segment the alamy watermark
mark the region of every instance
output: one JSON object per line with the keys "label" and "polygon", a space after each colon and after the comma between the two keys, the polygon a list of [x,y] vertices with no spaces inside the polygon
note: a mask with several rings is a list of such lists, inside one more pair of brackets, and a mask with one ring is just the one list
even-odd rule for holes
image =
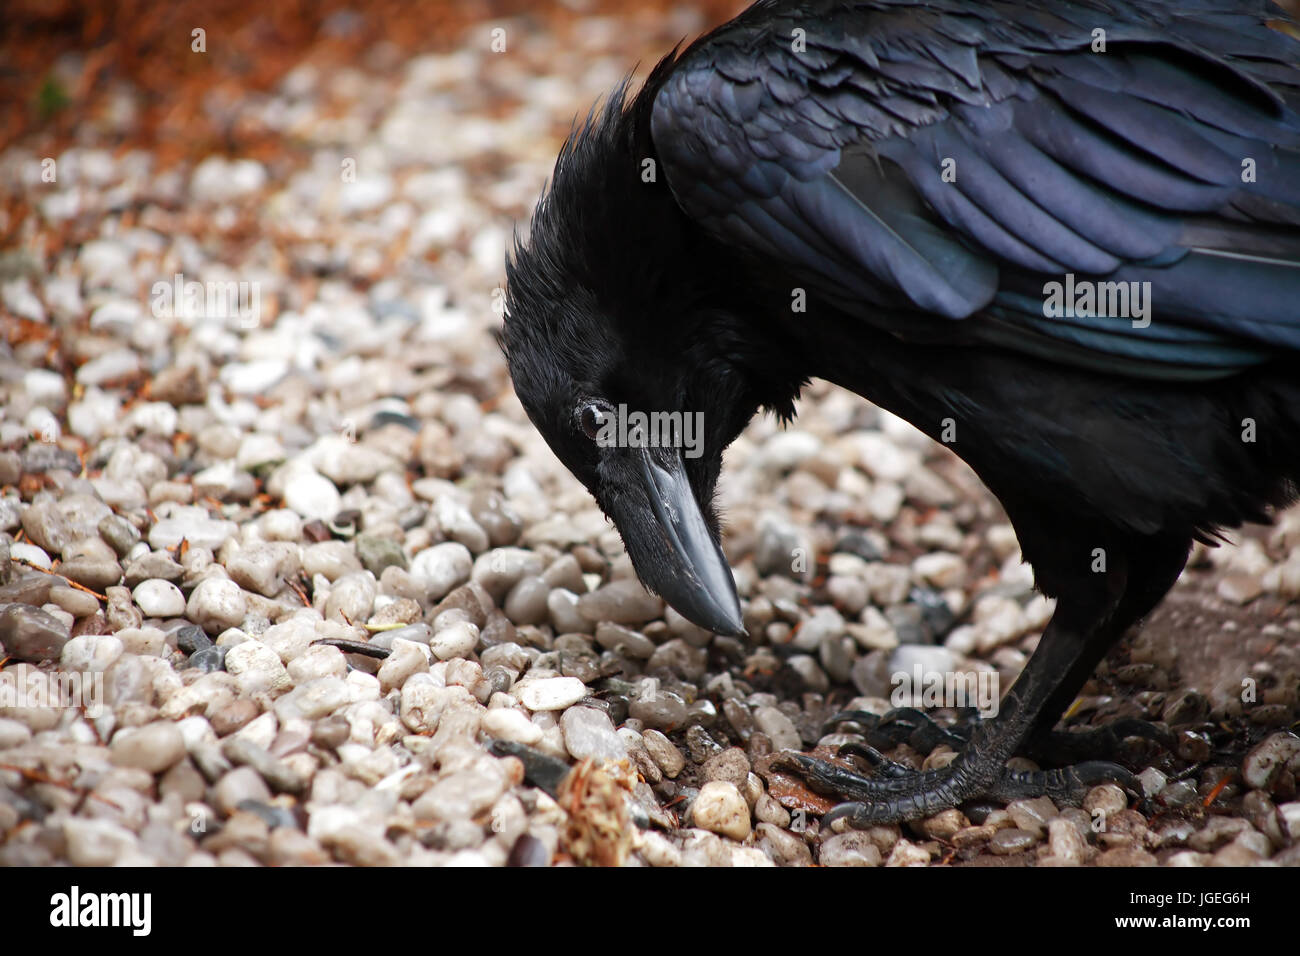
{"label": "alamy watermark", "polygon": [[1050,281],[1043,285],[1043,315],[1048,318],[1098,317],[1131,319],[1133,328],[1147,328],[1151,321],[1151,283],[1147,281],[1108,281],[1076,280],[1073,273],[1066,273],[1064,282]]}
{"label": "alamy watermark", "polygon": [[100,672],[47,672],[31,669],[24,675],[15,670],[0,672],[0,708],[53,708],[58,709],[75,708],[83,710],[87,718],[96,719],[104,713],[104,674]]}
{"label": "alamy watermark", "polygon": [[595,442],[602,447],[665,448],[680,448],[685,458],[697,458],[702,455],[704,434],[703,412],[656,412],[628,411],[626,404],[620,402],[613,414],[606,413],[600,423]]}
{"label": "alamy watermark", "polygon": [[994,671],[926,671],[918,661],[910,672],[898,671],[892,674],[890,680],[892,688],[890,702],[893,707],[955,708],[974,707],[984,719],[996,716],[1000,698],[1000,675]]}
{"label": "alamy watermark", "polygon": [[203,282],[192,280],[187,281],[182,273],[175,273],[171,281],[156,281],[151,288],[151,312],[157,318],[171,318],[237,320],[242,329],[256,329],[261,323],[261,297],[260,283],[255,281],[214,280]]}
{"label": "alamy watermark", "polygon": [[136,937],[148,936],[151,932],[152,893],[146,892],[84,892],[74,883],[66,893],[56,893],[50,897],[50,926],[62,928],[76,928],[83,927],[98,928],[111,927],[129,928]]}

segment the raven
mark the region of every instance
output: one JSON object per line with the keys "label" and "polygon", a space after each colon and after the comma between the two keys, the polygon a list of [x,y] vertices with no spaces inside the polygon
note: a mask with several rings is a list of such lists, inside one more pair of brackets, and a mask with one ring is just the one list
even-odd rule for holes
{"label": "raven", "polygon": [[[743,635],[740,601],[723,553],[713,495],[724,449],[760,409],[790,420],[802,386],[820,376],[897,414],[962,457],[1003,504],[1041,591],[1057,599],[1056,612],[1020,676],[948,768],[909,773],[863,747],[880,771],[871,778],[798,754],[786,757],[813,785],[845,799],[829,816],[859,826],[929,815],[979,796],[1006,799],[1040,792],[1069,800],[1100,779],[1133,780],[1118,765],[1097,761],[1045,773],[1013,773],[1005,764],[1026,743],[1063,737],[1050,731],[1111,645],[1158,604],[1182,571],[1194,539],[1211,543],[1226,529],[1264,520],[1298,496],[1300,456],[1300,30],[1265,0],[765,0],[658,64],[635,96],[626,81],[569,136],[523,241],[509,255],[504,350],[516,391],[531,421],[618,527],[639,578],[689,619],[720,634]],[[698,457],[639,431],[613,442],[611,422],[625,411],[700,414],[705,428]]]}

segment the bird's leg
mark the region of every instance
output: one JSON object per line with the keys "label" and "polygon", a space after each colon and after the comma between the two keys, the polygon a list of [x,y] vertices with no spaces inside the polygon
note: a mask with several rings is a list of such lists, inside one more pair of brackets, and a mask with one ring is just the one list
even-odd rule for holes
{"label": "bird's leg", "polygon": [[997,716],[977,724],[969,742],[949,767],[905,775],[902,768],[865,749],[852,750],[878,764],[884,775],[870,778],[801,754],[786,754],[779,764],[797,771],[814,787],[851,801],[832,809],[825,822],[843,818],[856,828],[929,816],[973,798],[987,794],[998,800],[1048,792],[1068,803],[1079,790],[1105,778],[1131,782],[1129,772],[1116,765],[1097,762],[1058,771],[1028,773],[1007,771],[1005,764],[1031,732],[1046,709],[1058,698],[1064,680],[1079,680],[1069,691],[1071,697],[1111,642],[1112,634],[1107,626],[1086,627],[1075,618],[1067,618],[1058,608],[1037,649],[1016,681],[1005,694]]}
{"label": "bird's leg", "polygon": [[[1027,772],[1008,771],[1004,763],[1033,735],[1053,742],[1052,727],[1116,639],[1157,604],[1175,581],[1185,563],[1190,541],[1176,535],[1129,542],[1131,549],[1114,549],[1112,571],[1086,596],[1079,590],[1069,602],[1063,597],[1036,650],[1019,677],[1004,696],[997,717],[977,723],[966,746],[947,768],[914,773],[889,761],[872,747],[851,747],[849,752],[865,757],[880,769],[874,779],[798,754],[785,754],[783,764],[800,773],[811,785],[850,801],[832,809],[825,822],[843,818],[858,827],[928,816],[981,795],[1004,801],[1045,794],[1062,803],[1074,803],[1097,782],[1112,780],[1134,790],[1132,774],[1117,764],[1097,760],[1056,770]],[[1132,736],[1134,728],[1128,724],[1111,732],[1121,736]]]}

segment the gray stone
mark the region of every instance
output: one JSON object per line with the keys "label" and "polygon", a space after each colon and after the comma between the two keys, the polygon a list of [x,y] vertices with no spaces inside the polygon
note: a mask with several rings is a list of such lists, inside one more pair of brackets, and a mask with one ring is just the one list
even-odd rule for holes
{"label": "gray stone", "polygon": [[584,594],[577,599],[578,612],[591,623],[608,622],[619,624],[641,624],[660,616],[663,612],[663,600],[648,593],[636,579],[626,578],[611,582],[595,591]]}
{"label": "gray stone", "polygon": [[19,661],[39,662],[43,660],[59,660],[70,633],[69,626],[52,615],[38,608],[20,604],[9,604],[0,611],[0,642],[10,656]]}
{"label": "gray stone", "polygon": [[755,566],[759,573],[765,576],[778,575],[802,582],[812,580],[816,560],[812,543],[804,529],[771,515],[765,515],[759,525],[757,543],[755,549]]}
{"label": "gray stone", "polygon": [[468,548],[458,542],[445,542],[417,552],[411,563],[410,572],[412,576],[423,583],[429,600],[440,600],[455,587],[469,580],[474,564],[473,557]]}
{"label": "gray stone", "polygon": [[406,570],[408,566],[408,560],[400,545],[390,538],[360,533],[354,540],[357,556],[364,568],[378,578],[387,567],[394,566]]}
{"label": "gray stone", "polygon": [[58,554],[75,539],[73,530],[53,497],[38,496],[39,497],[22,512],[22,521],[23,529],[29,539],[50,554]]}
{"label": "gray stone", "polygon": [[75,558],[64,562],[59,567],[59,573],[71,580],[99,592],[118,584],[122,578],[122,570],[116,561],[105,561],[86,558]]}
{"label": "gray stone", "polygon": [[252,766],[243,766],[227,772],[213,787],[213,797],[215,808],[222,813],[228,815],[234,813],[244,801],[253,800],[262,803],[270,803],[272,795],[262,776]]}
{"label": "gray stone", "polygon": [[792,719],[775,707],[763,706],[754,709],[753,714],[754,720],[759,730],[771,739],[774,750],[790,749],[795,750],[801,749],[802,741]]}
{"label": "gray stone", "polygon": [[639,632],[620,625],[606,622],[598,625],[595,630],[595,639],[601,647],[622,653],[631,658],[643,660],[650,658],[655,650],[655,643]]}
{"label": "gray stone", "polygon": [[165,552],[149,552],[127,563],[124,584],[129,588],[135,588],[144,581],[156,579],[168,582],[178,582],[184,577],[184,569]]}
{"label": "gray stone", "polygon": [[528,576],[521,579],[511,590],[505,601],[504,610],[511,621],[518,625],[536,625],[544,623],[548,617],[548,607],[547,600],[552,587],[542,578],[537,576]]}
{"label": "gray stone", "polygon": [[612,722],[606,712],[590,707],[573,706],[564,711],[560,721],[566,748],[575,759],[591,758],[610,761],[626,759],[628,755],[627,748],[616,732]]}

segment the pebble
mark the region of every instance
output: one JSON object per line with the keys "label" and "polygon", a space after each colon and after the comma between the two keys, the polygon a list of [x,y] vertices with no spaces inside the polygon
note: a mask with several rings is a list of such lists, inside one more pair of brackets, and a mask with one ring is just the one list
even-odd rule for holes
{"label": "pebble", "polygon": [[521,579],[511,590],[504,603],[504,611],[511,621],[520,625],[536,625],[546,622],[548,615],[548,597],[552,588],[541,577],[529,576]]}
{"label": "pebble", "polygon": [[238,626],[242,622],[247,611],[247,603],[244,593],[233,581],[217,578],[209,578],[197,584],[190,596],[186,609],[188,617],[210,634],[217,634],[229,628]]}
{"label": "pebble", "polygon": [[230,537],[236,534],[238,529],[234,522],[210,518],[200,509],[184,509],[184,515],[164,518],[151,527],[148,536],[149,546],[156,551],[174,550],[183,539],[192,548],[205,548],[215,553]]}
{"label": "pebble", "polygon": [[286,665],[288,675],[295,685],[301,685],[318,678],[326,677],[345,678],[348,671],[347,661],[342,651],[336,647],[325,645],[308,646]]}
{"label": "pebble", "polygon": [[751,822],[749,808],[743,796],[734,784],[724,781],[712,781],[703,785],[690,808],[690,815],[694,825],[738,841],[744,841],[751,833]]}
{"label": "pebble", "polygon": [[817,651],[826,643],[836,640],[845,633],[845,622],[840,613],[833,608],[817,608],[810,617],[801,624],[792,642],[795,647],[805,651]]}
{"label": "pebble", "polygon": [[[427,644],[436,658],[440,660],[449,660],[455,658],[466,658],[472,654],[479,640],[479,629],[473,624],[466,621],[456,621],[434,633]],[[533,709],[554,709],[552,708],[529,708]]]}
{"label": "pebble", "polygon": [[93,590],[102,592],[111,586],[118,584],[122,578],[122,570],[116,561],[109,560],[105,561],[86,558],[76,558],[62,562],[58,572],[67,578]]}
{"label": "pebble", "polygon": [[189,661],[189,666],[197,669],[204,673],[209,673],[223,670],[225,666],[226,649],[218,647],[209,647],[195,651]]}
{"label": "pebble", "polygon": [[62,822],[62,834],[69,862],[76,866],[91,867],[108,867],[126,859],[135,849],[137,844],[135,835],[129,830],[108,820],[69,817]]}
{"label": "pebble", "polygon": [[226,815],[233,814],[244,801],[256,801],[262,803],[270,803],[272,799],[271,791],[260,774],[250,766],[241,766],[226,773],[217,781],[212,790],[214,807],[220,812]]}
{"label": "pebble", "polygon": [[1058,811],[1051,799],[1045,796],[1029,799],[1021,799],[1013,801],[1007,805],[1006,812],[1016,827],[1037,837],[1041,836],[1046,830],[1050,822],[1058,816]]}
{"label": "pebble", "polygon": [[665,776],[672,778],[677,777],[685,767],[685,757],[677,747],[662,733],[657,730],[645,730],[642,735],[646,749]]}
{"label": "pebble", "polygon": [[742,787],[746,784],[750,771],[749,761],[742,749],[733,747],[726,749],[707,758],[702,767],[702,779],[706,782],[717,780],[729,782],[738,787]]}
{"label": "pebble", "polygon": [[86,617],[97,612],[100,608],[100,602],[95,596],[78,589],[56,585],[50,588],[49,600],[76,618]]}
{"label": "pebble", "polygon": [[296,467],[286,479],[283,495],[284,506],[307,520],[331,520],[341,508],[341,494],[331,481],[308,467]]}
{"label": "pebble", "polygon": [[386,693],[395,688],[399,689],[409,677],[418,672],[428,672],[431,651],[428,645],[404,640],[398,640],[393,643],[390,655],[381,665],[377,674],[380,684],[381,692]]}
{"label": "pebble", "polygon": [[524,680],[511,691],[521,704],[532,711],[551,711],[562,710],[576,703],[587,695],[587,688],[579,679],[570,677],[556,677]]}
{"label": "pebble", "polygon": [[832,836],[823,842],[819,850],[818,859],[821,865],[835,867],[879,867],[882,863],[881,852],[868,835],[860,831],[850,831]]}
{"label": "pebble", "polygon": [[1289,763],[1300,757],[1300,737],[1286,732],[1279,732],[1271,735],[1251,750],[1243,760],[1241,768],[1242,780],[1250,787],[1257,790],[1269,790],[1286,770]]}
{"label": "pebble", "polygon": [[127,562],[124,578],[126,586],[134,589],[147,580],[161,580],[167,583],[172,583],[182,580],[186,571],[165,552],[150,552]]}
{"label": "pebble", "polygon": [[589,707],[573,706],[565,710],[560,721],[566,749],[574,759],[594,758],[598,760],[613,761],[627,759],[628,755],[627,748],[616,732],[610,718],[604,711]]}
{"label": "pebble", "polygon": [[901,838],[894,846],[886,862],[887,867],[927,866],[930,861],[930,853],[924,848]]}
{"label": "pebble", "polygon": [[9,656],[16,660],[37,663],[44,660],[58,660],[70,635],[69,626],[44,610],[22,604],[9,604],[0,611],[0,642]]}
{"label": "pebble", "polygon": [[580,615],[591,623],[610,622],[617,624],[640,624],[662,615],[664,605],[662,600],[650,594],[634,579],[620,579],[594,591],[581,595],[577,602],[577,609]]}
{"label": "pebble", "polygon": [[1144,796],[1148,798],[1156,797],[1164,790],[1168,777],[1155,767],[1148,767],[1135,776],[1142,787]]}
{"label": "pebble", "polygon": [[543,730],[531,721],[525,714],[511,708],[503,707],[490,709],[483,717],[481,726],[484,732],[493,738],[507,740],[529,745],[535,744],[543,737]]}
{"label": "pebble", "polygon": [[919,581],[941,589],[960,587],[964,581],[966,574],[966,564],[959,555],[942,552],[935,552],[918,557],[912,564],[912,572]]}
{"label": "pebble", "polygon": [[408,566],[408,560],[400,545],[389,538],[366,534],[360,534],[354,541],[357,556],[364,568],[378,578],[386,568],[395,566],[405,570]]}
{"label": "pebble", "polygon": [[225,561],[225,565],[232,580],[242,588],[269,597],[274,596],[281,588],[285,577],[297,572],[299,565],[295,547],[281,542],[257,542],[248,545]]}
{"label": "pebble", "polygon": [[1048,825],[1048,845],[1052,857],[1068,865],[1080,865],[1086,859],[1089,849],[1078,829],[1073,823],[1061,818],[1052,820]]}
{"label": "pebble", "polygon": [[302,554],[302,569],[306,575],[313,578],[319,575],[332,582],[346,574],[362,570],[361,564],[347,543],[340,541],[322,541],[304,548]]}
{"label": "pebble", "polygon": [[418,552],[410,562],[410,575],[424,585],[428,601],[439,601],[457,586],[469,580],[474,564],[472,555],[467,547],[457,542],[444,542]]}
{"label": "pebble", "polygon": [[1017,828],[1004,828],[997,831],[989,841],[988,845],[991,852],[996,855],[1009,855],[1026,851],[1033,847],[1040,838],[1033,833]]}
{"label": "pebble", "polygon": [[180,589],[169,581],[157,578],[152,578],[140,582],[131,593],[136,604],[146,616],[162,618],[178,617],[186,612],[186,600]]}
{"label": "pebble", "polygon": [[1126,809],[1128,805],[1128,798],[1123,789],[1114,784],[1103,784],[1091,789],[1085,797],[1083,804],[1084,810],[1093,815],[1102,814],[1106,815],[1115,814]]}
{"label": "pebble", "polygon": [[185,742],[179,729],[171,721],[157,721],[138,728],[126,728],[114,735],[110,748],[110,758],[117,766],[138,768],[153,774],[161,773],[177,763],[186,753]]}
{"label": "pebble", "polygon": [[52,497],[39,497],[22,512],[22,524],[23,530],[32,543],[49,553],[59,553],[72,542],[74,533],[58,504]]}
{"label": "pebble", "polygon": [[311,679],[297,686],[275,702],[275,713],[283,720],[298,718],[317,720],[336,712],[353,701],[353,692],[347,680],[336,677],[328,676]]}
{"label": "pebble", "polygon": [[754,558],[757,570],[764,576],[781,575],[796,581],[809,581],[812,577],[815,561],[814,548],[803,527],[766,514],[759,526]]}
{"label": "pebble", "polygon": [[1222,576],[1216,586],[1216,592],[1220,598],[1233,604],[1240,605],[1245,605],[1256,599],[1263,591],[1262,582],[1258,576],[1242,573],[1230,573]]}
{"label": "pebble", "polygon": [[347,622],[359,622],[369,617],[378,591],[377,581],[369,571],[360,571],[346,574],[334,581],[325,605],[324,614],[327,619],[341,619]]}
{"label": "pebble", "polygon": [[775,707],[769,706],[755,708],[753,715],[757,728],[771,739],[773,750],[801,750],[802,740],[791,718]]}
{"label": "pebble", "polygon": [[242,692],[248,694],[282,688],[289,684],[289,678],[279,655],[261,642],[250,640],[239,644],[226,651],[224,661],[225,669],[236,678]]}
{"label": "pebble", "polygon": [[640,633],[621,625],[610,623],[600,623],[595,630],[595,640],[600,646],[638,660],[650,659],[655,650],[655,643]]}

